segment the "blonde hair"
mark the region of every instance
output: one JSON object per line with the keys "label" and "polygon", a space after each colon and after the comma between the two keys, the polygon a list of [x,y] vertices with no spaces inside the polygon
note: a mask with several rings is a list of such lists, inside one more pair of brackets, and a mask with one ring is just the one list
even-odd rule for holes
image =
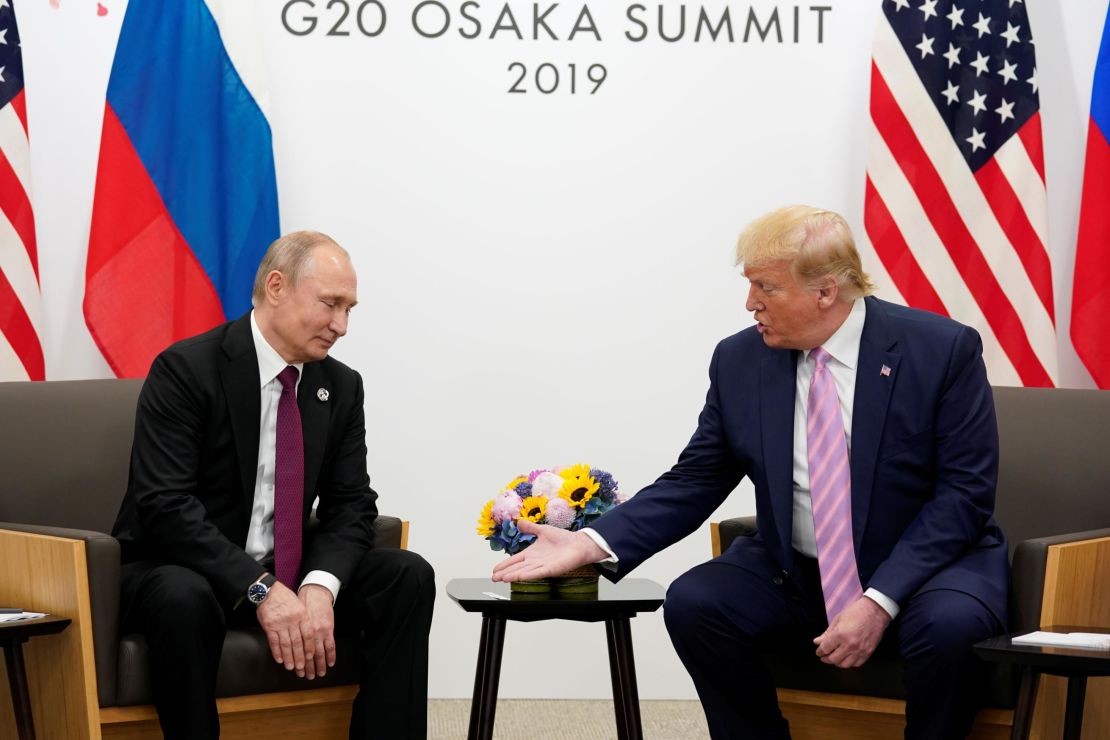
{"label": "blonde hair", "polygon": [[840,296],[849,301],[871,294],[876,288],[864,271],[848,223],[836,212],[802,205],[793,205],[777,209],[758,218],[747,226],[738,239],[736,250],[736,264],[760,265],[777,261],[790,260],[792,273],[809,288],[818,288],[825,284],[828,277],[832,277],[838,285]]}
{"label": "blonde hair", "polygon": [[271,244],[263,257],[255,277],[252,294],[252,305],[257,306],[264,300],[267,276],[273,271],[280,271],[294,286],[304,273],[315,248],[327,244],[333,245],[349,258],[349,254],[330,237],[318,231],[295,231],[280,237]]}

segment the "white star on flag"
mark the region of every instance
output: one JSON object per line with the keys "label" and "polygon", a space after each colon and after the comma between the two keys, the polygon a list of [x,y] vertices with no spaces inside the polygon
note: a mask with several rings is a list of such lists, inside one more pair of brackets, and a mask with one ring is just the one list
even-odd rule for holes
{"label": "white star on flag", "polygon": [[932,47],[934,39],[930,38],[923,34],[922,37],[922,41],[915,47],[921,51],[922,60],[928,55],[934,54]]}
{"label": "white star on flag", "polygon": [[953,8],[946,17],[951,23],[951,28],[954,29],[958,26],[964,26],[963,17],[963,9],[959,8],[954,5]]}
{"label": "white star on flag", "polygon": [[972,135],[968,137],[964,140],[972,145],[973,152],[981,148],[985,148],[985,144],[984,140],[985,136],[985,132],[980,132],[976,129],[972,127]]}
{"label": "white star on flag", "polygon": [[982,74],[988,71],[987,67],[988,57],[984,56],[981,52],[976,52],[977,59],[969,64],[976,69],[976,77],[978,77]]}
{"label": "white star on flag", "polygon": [[979,32],[979,38],[991,33],[989,26],[991,18],[985,17],[980,12],[978,21],[972,26]]}
{"label": "white star on flag", "polygon": [[1002,99],[1001,105],[993,111],[1000,115],[1001,122],[1004,123],[1007,119],[1014,118],[1012,111],[1015,103]]}

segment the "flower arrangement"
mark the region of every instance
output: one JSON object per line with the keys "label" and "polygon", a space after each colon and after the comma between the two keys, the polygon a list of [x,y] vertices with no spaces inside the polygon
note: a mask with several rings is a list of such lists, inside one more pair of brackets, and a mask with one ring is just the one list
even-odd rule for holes
{"label": "flower arrangement", "polygon": [[618,485],[609,472],[583,464],[560,468],[538,469],[514,478],[493,498],[486,503],[478,520],[477,533],[488,541],[492,550],[516,554],[532,543],[536,536],[522,533],[515,524],[520,518],[573,531],[581,529],[621,502]]}

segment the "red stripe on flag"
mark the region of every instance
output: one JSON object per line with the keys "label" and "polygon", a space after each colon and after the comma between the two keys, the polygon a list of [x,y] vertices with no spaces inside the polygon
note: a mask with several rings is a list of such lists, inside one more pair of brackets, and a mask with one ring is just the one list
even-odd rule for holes
{"label": "red stripe on flag", "polygon": [[13,226],[26,251],[38,281],[39,274],[33,209],[27,193],[6,156],[0,150],[0,208]]}
{"label": "red stripe on flag", "polygon": [[1054,303],[1050,260],[1020,201],[996,160],[992,158],[975,173],[975,178],[995,216],[1019,258],[1036,292],[1054,324]]}
{"label": "red stripe on flag", "polygon": [[168,213],[159,194],[112,109],[106,105],[87,261],[84,311],[89,330],[110,366],[119,377],[144,377],[155,356],[175,340],[201,333],[224,321],[223,311],[216,291]]}
{"label": "red stripe on flag", "polygon": [[26,109],[25,90],[21,90],[10,102],[20,121],[23,127],[26,136],[28,130]]}
{"label": "red stripe on flag", "polygon": [[1107,329],[1110,310],[1110,210],[1107,206],[1110,201],[1110,145],[1093,119],[1089,125],[1075,266],[1071,323],[1071,335],[1074,347],[1100,389],[1110,388],[1110,345]]}
{"label": "red stripe on flag", "polygon": [[20,360],[30,380],[45,380],[45,371],[43,353],[39,339],[25,309],[5,275],[0,270],[0,328]]}
{"label": "red stripe on flag", "polygon": [[864,225],[869,238],[886,270],[909,305],[947,316],[948,312],[905,241],[900,229],[891,216],[884,201],[873,185],[871,179],[867,176],[865,190]]}
{"label": "red stripe on flag", "polygon": [[1043,183],[1046,179],[1045,174],[1041,120],[1039,110],[1018,131],[1018,135]]}
{"label": "red stripe on flag", "polygon": [[871,112],[878,131],[909,180],[921,205],[998,340],[1026,386],[1052,387],[1053,382],[1033,350],[1019,317],[998,282],[959,214],[943,181],[894,98],[880,72],[872,63]]}

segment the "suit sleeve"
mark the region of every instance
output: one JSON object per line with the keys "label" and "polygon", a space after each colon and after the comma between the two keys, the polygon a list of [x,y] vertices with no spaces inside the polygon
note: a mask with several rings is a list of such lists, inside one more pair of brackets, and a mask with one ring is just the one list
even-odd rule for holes
{"label": "suit sleeve", "polygon": [[932,577],[964,555],[977,543],[994,510],[999,454],[998,435],[992,394],[982,357],[982,342],[974,330],[964,326],[956,336],[936,408],[934,436],[936,454],[934,495],[921,508],[899,539],[888,558],[879,566],[868,584],[902,605]]}
{"label": "suit sleeve", "polygon": [[317,487],[319,526],[305,553],[304,571],[323,570],[334,575],[344,584],[350,580],[363,555],[372,544],[372,525],[377,514],[376,501],[377,495],[370,486],[366,463],[367,456],[363,385],[359,374],[351,370],[353,377],[351,402],[344,405],[342,416],[326,451]]}
{"label": "suit sleeve", "polygon": [[263,568],[241,548],[225,537],[216,526],[206,519],[206,508],[196,496],[201,458],[204,410],[209,401],[200,390],[201,385],[184,360],[166,352],[155,359],[139,398],[131,463],[131,488],[140,524],[161,557],[170,562],[189,567],[205,576],[225,601],[233,603],[244,595],[247,587],[263,573]]}
{"label": "suit sleeve", "polygon": [[604,569],[602,574],[617,581],[652,555],[676,542],[692,532],[719,506],[740,481],[746,472],[732,453],[726,437],[719,395],[718,366],[720,350],[719,344],[709,365],[710,386],[695,432],[674,466],[652,484],[643,489],[628,501],[602,516],[590,526],[599,532],[620,560],[616,572]]}

